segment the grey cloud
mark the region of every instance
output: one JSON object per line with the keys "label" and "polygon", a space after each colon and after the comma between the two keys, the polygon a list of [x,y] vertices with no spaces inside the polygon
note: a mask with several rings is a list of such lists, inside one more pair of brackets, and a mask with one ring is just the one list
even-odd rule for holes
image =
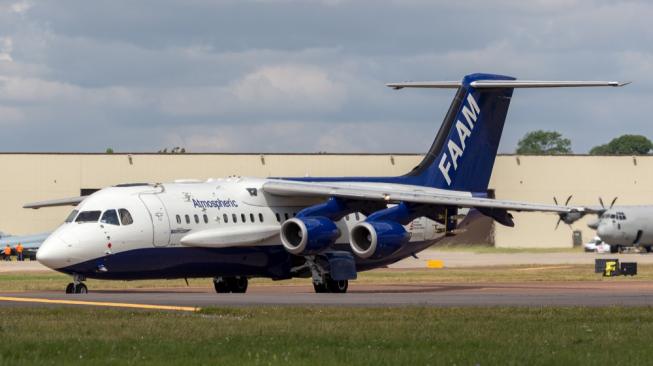
{"label": "grey cloud", "polygon": [[578,90],[516,91],[500,150],[511,151],[522,134],[534,129],[558,129],[573,140],[574,149],[581,152],[622,132],[653,135],[653,128],[646,123],[643,106],[651,96],[653,81],[652,33],[648,23],[653,5],[642,1],[619,2],[586,0],[466,2],[411,0],[407,1],[287,0],[241,1],[128,1],[94,2],[69,0],[53,2],[0,2],[0,123],[6,130],[0,137],[0,148],[7,150],[101,151],[109,145],[117,150],[152,151],[170,144],[185,144],[193,151],[374,151],[419,152],[427,149],[453,95],[450,91],[414,90],[392,91],[382,86],[384,82],[426,79],[457,79],[469,72],[494,72],[534,79],[634,79],[636,83],[620,90]]}

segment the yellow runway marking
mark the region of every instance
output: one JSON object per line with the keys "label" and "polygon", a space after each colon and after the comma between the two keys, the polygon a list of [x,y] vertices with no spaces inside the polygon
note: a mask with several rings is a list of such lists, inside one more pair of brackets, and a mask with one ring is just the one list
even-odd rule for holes
{"label": "yellow runway marking", "polygon": [[540,267],[520,268],[515,270],[520,271],[532,271],[539,270],[558,269],[562,269],[573,268],[573,266],[548,266],[546,267]]}
{"label": "yellow runway marking", "polygon": [[73,305],[98,306],[109,307],[132,308],[144,309],[161,310],[187,311],[192,312],[200,310],[200,308],[196,307],[173,306],[163,305],[136,304],[132,303],[101,302],[89,301],[67,300],[62,300],[38,298],[7,297],[0,296],[0,301],[2,301],[36,303],[58,304]]}

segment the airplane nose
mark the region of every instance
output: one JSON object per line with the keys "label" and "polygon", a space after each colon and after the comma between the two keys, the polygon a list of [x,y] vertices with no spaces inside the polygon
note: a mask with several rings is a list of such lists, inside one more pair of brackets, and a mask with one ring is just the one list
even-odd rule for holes
{"label": "airplane nose", "polygon": [[57,237],[48,237],[39,248],[36,254],[37,261],[46,266],[52,269],[64,268],[67,261],[66,252],[67,246],[64,241]]}
{"label": "airplane nose", "polygon": [[610,236],[610,231],[607,225],[601,224],[597,227],[597,235],[604,240],[606,240],[606,238]]}

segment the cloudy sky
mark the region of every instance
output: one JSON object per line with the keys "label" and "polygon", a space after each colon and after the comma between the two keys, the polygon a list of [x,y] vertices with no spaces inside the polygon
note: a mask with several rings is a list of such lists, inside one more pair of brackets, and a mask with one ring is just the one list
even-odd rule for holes
{"label": "cloudy sky", "polygon": [[649,26],[653,5],[644,1],[558,0],[521,1],[333,0],[263,0],[35,1],[0,1],[0,151],[50,151],[101,152],[109,146],[118,151],[146,152],[179,145],[193,152],[426,152],[453,96],[452,90],[410,90],[394,91],[383,86],[387,82],[409,80],[455,80],[470,72],[502,73],[526,79],[566,79],[631,80],[635,83],[622,89],[516,90],[499,151],[511,153],[524,133],[537,129],[557,130],[571,139],[574,151],[580,153],[623,133],[637,133],[653,139],[653,125],[647,112],[653,96],[653,27]]}

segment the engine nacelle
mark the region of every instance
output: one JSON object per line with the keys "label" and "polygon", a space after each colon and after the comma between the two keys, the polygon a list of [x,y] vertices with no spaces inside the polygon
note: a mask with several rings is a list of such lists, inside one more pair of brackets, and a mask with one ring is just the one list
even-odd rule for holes
{"label": "engine nacelle", "polygon": [[299,255],[311,255],[319,253],[327,249],[333,245],[341,233],[333,221],[325,217],[316,216],[314,217],[298,217],[287,220],[281,225],[280,235],[284,248],[292,254]]}
{"label": "engine nacelle", "polygon": [[373,221],[369,222],[363,222],[356,225],[351,229],[350,236],[350,244],[353,252],[359,257],[363,259],[379,259],[392,254],[397,251],[410,240],[410,235],[401,224],[393,221]]}

